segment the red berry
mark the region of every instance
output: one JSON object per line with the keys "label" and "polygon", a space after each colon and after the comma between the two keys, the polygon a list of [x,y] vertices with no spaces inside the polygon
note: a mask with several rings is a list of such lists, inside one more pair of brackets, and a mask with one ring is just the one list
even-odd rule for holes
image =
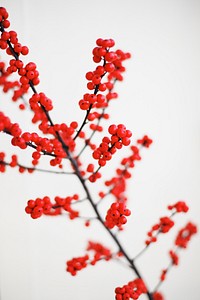
{"label": "red berry", "polygon": [[29,52],[29,51],[28,47],[24,46],[23,46],[21,50],[21,54],[23,55],[27,55]]}

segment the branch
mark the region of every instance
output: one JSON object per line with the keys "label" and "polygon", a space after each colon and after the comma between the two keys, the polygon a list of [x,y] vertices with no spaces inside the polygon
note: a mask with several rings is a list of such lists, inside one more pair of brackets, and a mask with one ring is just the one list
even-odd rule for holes
{"label": "branch", "polygon": [[[17,163],[16,166],[17,166],[24,169],[34,171],[46,173],[58,174],[71,175],[75,175],[75,172],[70,172],[60,171],[56,171],[44,169],[34,167],[30,167]],[[0,165],[10,166],[11,167],[10,165],[11,164],[5,161],[1,161],[0,159]]]}

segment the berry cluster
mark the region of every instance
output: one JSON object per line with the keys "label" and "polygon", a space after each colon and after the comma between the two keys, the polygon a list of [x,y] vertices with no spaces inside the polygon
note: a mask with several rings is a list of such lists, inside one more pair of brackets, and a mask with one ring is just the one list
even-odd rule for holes
{"label": "berry cluster", "polygon": [[[93,93],[93,94],[86,93],[85,95],[84,93],[83,100],[82,98],[79,102],[79,105],[81,110],[88,110],[93,106],[98,108],[107,106],[107,104],[105,96],[103,94],[99,94],[97,95]],[[88,115],[88,120],[92,121],[93,120],[98,117],[97,116],[96,113],[93,113]],[[103,84],[102,84],[100,85],[99,86],[99,90],[100,88],[102,89]]]}
{"label": "berry cluster", "polygon": [[87,267],[87,263],[89,259],[89,257],[86,253],[86,255],[81,257],[77,257],[67,261],[66,264],[67,265],[66,270],[67,272],[71,273],[72,276],[74,276],[78,273],[77,272]]}
{"label": "berry cluster", "polygon": [[85,250],[89,251],[93,251],[94,253],[93,259],[92,259],[90,263],[91,265],[95,265],[97,261],[103,259],[107,261],[111,259],[112,257],[111,250],[107,248],[103,245],[100,243],[93,242],[89,241],[88,244],[87,249]]}
{"label": "berry cluster", "polygon": [[[95,160],[98,160],[98,163],[100,168],[106,165],[107,161],[111,160],[112,156],[118,150],[116,149],[120,149],[124,146],[128,146],[130,143],[130,138],[132,135],[131,131],[126,129],[126,127],[122,124],[118,124],[120,125],[110,125],[108,129],[108,131],[111,135],[111,137],[103,137],[102,141],[98,147],[94,150],[92,155]],[[94,172],[94,166],[93,164],[89,164],[87,168],[87,172],[92,173],[88,178],[90,182],[95,182],[99,177],[100,179],[101,175],[99,171]]]}
{"label": "berry cluster", "polygon": [[[30,101],[31,108],[35,114],[34,118],[41,121],[40,127],[38,128],[42,130],[44,126],[49,127],[46,125],[50,120],[48,116],[48,111],[52,110],[53,106],[51,100],[42,93],[40,98],[35,89],[35,86],[39,84],[39,73],[36,68],[36,64],[32,62],[27,63],[26,65],[19,59],[20,55],[27,55],[29,51],[27,47],[22,45],[18,42],[17,33],[13,31],[6,31],[4,25],[4,21],[1,21],[0,29],[2,33],[1,36],[1,40],[3,40],[3,47],[1,46],[2,49],[6,50],[6,53],[14,57],[9,61],[9,65],[6,70],[2,69],[2,74],[4,79],[3,84],[5,88],[6,83],[9,88],[17,86],[20,88],[14,90],[14,94],[12,99],[15,101],[26,93],[31,89],[35,97],[32,97]],[[17,72],[19,76],[19,79],[15,85],[7,84],[6,78],[11,74]],[[8,15],[3,7],[4,14],[8,17]],[[24,105],[20,105],[21,110],[25,108]],[[48,126],[53,125],[52,123]],[[8,89],[3,89],[6,91]]]}
{"label": "berry cluster", "polygon": [[48,214],[50,211],[52,207],[52,205],[50,199],[50,198],[45,196],[44,198],[38,198],[35,200],[28,200],[27,205],[25,209],[26,213],[32,215],[30,216],[34,219],[38,218],[42,216],[42,214]]}
{"label": "berry cluster", "polygon": [[[170,263],[167,268],[166,268],[161,271],[160,280],[157,286],[159,286],[166,278],[166,276],[172,266],[177,266],[179,263],[179,256],[177,255],[177,251],[181,248],[186,248],[188,244],[188,243],[193,235],[196,234],[197,230],[197,226],[189,222],[186,226],[179,231],[175,241],[176,250],[170,250],[169,253],[170,259]],[[181,211],[186,212],[184,211],[189,209],[188,208],[186,204],[181,202],[181,205],[179,201],[177,204],[178,205],[172,205],[173,208],[180,207],[178,206],[183,207],[178,211]],[[159,295],[155,298],[158,299],[163,299],[162,295]]]}
{"label": "berry cluster", "polygon": [[9,16],[7,11],[4,7],[0,7],[0,21],[4,28],[8,28],[10,25],[10,21],[9,23],[8,16]]}
{"label": "berry cluster", "polygon": [[4,94],[11,90],[13,91],[12,101],[15,102],[19,99],[23,100],[20,102],[23,102],[19,104],[19,108],[22,110],[26,109],[25,108],[25,105],[23,95],[24,95],[26,91],[24,91],[21,87],[21,83],[17,80],[13,80],[9,78],[11,74],[10,73],[6,71],[6,67],[4,62],[0,62],[0,86],[2,86]]}
{"label": "berry cluster", "polygon": [[[9,65],[6,69],[1,66],[1,76],[3,80],[2,84],[4,85],[4,92],[6,92],[12,88],[18,87],[14,92],[12,99],[14,102],[21,97],[27,92],[30,87],[30,85],[34,86],[39,84],[39,77],[38,79],[39,74],[36,68],[35,63],[31,62],[24,66],[24,63],[19,59],[20,55],[26,55],[30,52],[27,46],[24,46],[19,43],[17,33],[11,30],[9,32],[8,29],[10,27],[10,23],[8,19],[8,14],[5,8],[1,7],[0,10],[0,28],[1,32],[0,43],[0,49],[7,51],[5,52],[15,58],[10,59]],[[14,73],[17,72],[19,76],[19,80],[12,82],[8,81],[7,78],[10,74]],[[24,104],[20,104],[20,110],[25,108]]]}
{"label": "berry cluster", "polygon": [[50,198],[46,196],[43,198],[38,198],[35,200],[29,200],[25,209],[26,213],[32,215],[30,216],[34,219],[41,217],[44,214],[53,216],[62,214],[62,210],[68,213],[71,220],[76,218],[79,216],[79,212],[74,210],[71,206],[74,201],[76,202],[79,198],[80,197],[76,194],[72,195],[74,196],[68,196],[64,198],[57,196],[54,199],[54,203],[51,202]]}
{"label": "berry cluster", "polygon": [[181,229],[178,234],[175,241],[175,245],[181,248],[187,248],[188,243],[193,235],[197,233],[197,226],[194,224],[190,222],[186,224],[186,226]]}
{"label": "berry cluster", "polygon": [[183,201],[179,201],[173,205],[169,205],[168,208],[170,210],[175,210],[177,213],[182,212],[186,212],[184,213],[188,212],[189,208],[185,202]]}
{"label": "berry cluster", "polygon": [[47,116],[45,115],[44,110],[45,108],[45,111],[49,111],[53,109],[52,101],[43,93],[38,93],[40,94],[34,93],[30,99],[29,100],[30,107],[33,112],[34,112],[34,116],[32,120],[33,123],[35,123],[38,121],[42,121],[41,126],[39,127],[45,134],[45,128],[47,132],[46,133],[48,132],[48,126],[49,128]]}
{"label": "berry cluster", "polygon": [[17,34],[15,31],[7,31],[6,32],[5,27],[6,29],[10,27],[10,22],[8,19],[9,16],[7,11],[4,7],[0,7],[0,23],[2,34],[1,33],[0,44],[0,48],[7,51],[5,52],[9,55],[13,55],[9,47],[8,42],[8,40],[13,47],[16,54],[18,55],[22,54],[23,55],[27,55],[29,51],[27,47],[26,46],[22,46],[18,41]]}
{"label": "berry cluster", "polygon": [[[88,80],[87,87],[90,90],[94,90],[94,94],[97,94],[98,91],[103,92],[107,89],[110,91],[112,90],[113,86],[112,80],[123,80],[122,74],[126,69],[122,66],[122,62],[130,57],[130,53],[124,53],[122,50],[112,51],[109,50],[115,45],[114,39],[103,39],[99,38],[96,42],[97,47],[93,48],[93,60],[95,63],[99,63],[103,60],[103,65],[98,65],[94,71],[90,71],[86,73],[86,79]],[[107,106],[104,96],[103,99],[101,93],[99,99],[90,104],[97,102],[98,103],[97,108]],[[106,97],[107,102],[108,101],[117,96],[112,93],[108,93]],[[102,83],[102,79],[108,72],[108,82]]]}
{"label": "berry cluster", "polygon": [[[17,123],[12,123],[9,118],[0,111],[0,130],[10,134],[13,137],[11,141],[12,145],[18,147],[22,149],[26,149],[28,145],[36,149],[32,155],[33,158],[32,163],[34,166],[37,165],[42,153],[47,154],[56,157],[50,160],[50,165],[53,166],[59,165],[61,168],[62,159],[66,157],[66,153],[63,149],[61,142],[54,138],[53,139],[45,138],[40,137],[37,133],[33,133],[25,132],[23,134],[21,129]],[[73,121],[68,128],[64,123],[61,127],[55,126],[52,128],[58,128],[62,130],[61,132],[63,137],[70,147],[74,148],[74,143],[71,143],[71,135],[74,131],[74,127],[77,125]]]}
{"label": "berry cluster", "polygon": [[[15,101],[20,97],[22,96],[23,92],[18,89],[16,91],[15,88],[19,88],[20,86],[20,85],[19,81],[15,80],[15,81],[8,80],[8,78],[10,74],[6,70],[6,66],[4,62],[0,62],[0,84],[3,88],[3,92],[5,93],[9,91],[10,90],[14,90],[14,94],[13,95],[12,100]],[[21,109],[21,106],[20,107]]]}
{"label": "berry cluster", "polygon": [[107,212],[105,224],[109,229],[111,229],[116,226],[121,229],[122,225],[126,224],[127,220],[126,216],[130,216],[131,212],[129,209],[127,209],[125,204],[123,203],[112,203],[109,210]]}
{"label": "berry cluster", "polygon": [[189,208],[185,202],[183,201],[179,201],[172,205],[169,205],[168,208],[170,210],[174,210],[173,215],[172,213],[171,217],[164,217],[160,218],[160,222],[152,226],[151,230],[147,233],[149,238],[145,241],[146,245],[148,245],[153,242],[156,242],[157,240],[157,235],[160,233],[166,233],[174,226],[174,222],[171,218],[174,214],[183,212],[184,213],[188,212]]}
{"label": "berry cluster", "polygon": [[129,170],[130,168],[134,168],[136,160],[140,160],[141,158],[139,154],[139,148],[135,146],[131,146],[130,148],[131,152],[131,155],[122,159],[120,168],[116,168],[116,176],[113,177],[109,180],[105,180],[105,185],[110,188],[110,192],[116,199],[116,201],[122,202],[126,202],[127,199],[124,193],[126,189],[126,180],[130,178],[131,178],[131,174]]}
{"label": "berry cluster", "polygon": [[167,233],[174,225],[174,221],[173,221],[168,217],[161,217],[159,223],[156,224],[152,226],[151,230],[148,232],[148,236],[149,238],[145,241],[146,245],[148,245],[153,242],[155,242],[157,241],[157,237],[158,233]]}
{"label": "berry cluster", "polygon": [[143,294],[147,293],[147,289],[142,279],[140,278],[138,278],[121,287],[117,287],[115,290],[115,299],[118,300],[122,300],[137,299]]}
{"label": "berry cluster", "polygon": [[106,247],[100,243],[93,242],[89,241],[86,250],[88,252],[93,252],[93,256],[89,256],[89,253],[83,256],[74,258],[66,262],[67,267],[66,270],[67,272],[72,273],[70,274],[74,276],[78,273],[77,272],[85,268],[89,265],[95,265],[96,263],[97,262],[103,259],[103,260],[107,261],[111,259],[112,257],[112,255],[111,250]]}
{"label": "berry cluster", "polygon": [[120,149],[124,146],[128,146],[130,143],[130,138],[132,135],[131,131],[126,129],[126,127],[122,124],[118,124],[120,125],[110,125],[108,131],[111,135],[111,138],[105,137],[102,139],[102,143],[99,146],[93,153],[93,158],[98,161],[99,166],[103,167],[104,166],[105,166],[107,161],[112,159],[112,155],[118,150],[116,149]]}
{"label": "berry cluster", "polygon": [[142,145],[144,147],[150,148],[149,147],[153,141],[152,142],[152,138],[151,140],[146,134],[142,139],[137,140],[137,143]]}
{"label": "berry cluster", "polygon": [[[108,107],[110,100],[118,98],[118,94],[114,91],[113,91],[115,83],[119,80],[123,80],[122,74],[125,70],[123,65],[123,61],[130,58],[130,53],[125,53],[121,50],[111,51],[109,50],[114,46],[115,42],[111,39],[103,39],[99,38],[96,42],[96,46],[93,50],[93,61],[99,65],[94,69],[96,70],[87,72],[85,76],[87,80],[87,86],[89,93],[84,94],[82,99],[78,102],[81,109],[87,111],[86,119],[91,122],[96,120],[96,123],[90,123],[90,129],[93,131],[101,131],[104,129],[99,124],[102,118],[107,119],[109,118],[109,115],[105,113],[105,109]],[[90,138],[86,140],[86,146],[93,146],[90,142]],[[79,136],[84,132],[80,131],[76,134]],[[93,181],[95,176],[91,176]],[[87,124],[85,120],[83,125]],[[107,75],[105,80],[102,79],[106,77],[104,76]],[[98,64],[102,62],[102,65]]]}
{"label": "berry cluster", "polygon": [[32,62],[30,62],[25,66],[24,67],[24,63],[20,60],[11,59],[9,63],[10,63],[10,66],[6,70],[8,74],[11,74],[17,71],[20,76],[20,78],[19,80],[21,84],[21,88],[24,92],[28,91],[29,87],[30,84],[37,85],[39,84],[39,73],[36,68],[36,64]]}

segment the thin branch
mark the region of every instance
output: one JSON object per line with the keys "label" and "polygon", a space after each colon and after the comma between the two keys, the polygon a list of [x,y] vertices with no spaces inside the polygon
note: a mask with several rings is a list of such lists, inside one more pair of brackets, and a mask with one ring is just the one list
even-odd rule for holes
{"label": "thin branch", "polygon": [[[151,242],[143,248],[133,259],[134,262],[137,258],[138,258],[144,253],[145,253],[147,249],[148,249],[151,244],[154,244]],[[155,237],[157,238],[158,237],[161,232],[162,234],[162,231],[158,230]],[[172,212],[172,214],[168,217],[171,218],[176,214],[176,211]]]}
{"label": "thin branch", "polygon": [[[17,163],[16,166],[29,170],[40,172],[47,173],[67,175],[75,175],[75,172],[70,172],[60,171],[56,171],[44,169],[34,167],[30,167]],[[3,161],[0,160],[0,165],[4,165],[12,167],[10,165],[10,163]]]}
{"label": "thin branch", "polygon": [[[49,156],[56,157],[56,155],[50,152],[43,150],[41,150],[42,154],[45,155]],[[26,142],[26,145],[34,149],[38,149],[36,148],[38,147],[31,142]],[[10,132],[6,130],[2,130],[4,131],[0,131],[7,134],[11,136],[12,136]],[[69,159],[67,157],[63,159]]]}
{"label": "thin branch", "polygon": [[85,125],[86,125],[88,116],[92,108],[92,103],[86,113],[85,117],[82,123],[82,124],[78,130],[74,138],[72,139],[75,141],[79,135]]}
{"label": "thin branch", "polygon": [[[174,265],[172,258],[168,265],[166,269],[165,270],[165,276],[167,275]],[[158,290],[165,280],[161,280],[161,278],[154,288],[152,292],[152,294],[156,292]],[[177,253],[179,251],[180,251],[181,248],[179,247],[178,246],[174,252]]]}

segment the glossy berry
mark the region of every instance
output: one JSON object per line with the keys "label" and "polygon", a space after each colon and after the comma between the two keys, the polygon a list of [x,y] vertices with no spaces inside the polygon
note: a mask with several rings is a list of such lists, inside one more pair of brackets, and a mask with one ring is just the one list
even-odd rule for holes
{"label": "glossy berry", "polygon": [[123,203],[113,203],[110,208],[107,212],[105,224],[108,228],[112,229],[115,225],[116,226],[120,228],[125,224],[126,224],[127,220],[126,218],[128,215],[129,217],[131,213],[129,209],[127,209],[125,204]]}

